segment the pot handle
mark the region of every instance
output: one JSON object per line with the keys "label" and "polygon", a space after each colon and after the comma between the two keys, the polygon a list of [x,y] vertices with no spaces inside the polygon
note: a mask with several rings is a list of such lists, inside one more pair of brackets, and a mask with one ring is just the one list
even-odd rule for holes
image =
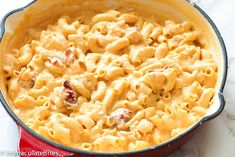
{"label": "pot handle", "polygon": [[210,107],[212,107],[211,112],[207,113],[209,114],[205,116],[202,120],[202,122],[205,122],[215,118],[216,117],[222,112],[225,106],[226,101],[225,100],[224,96],[222,92],[218,92],[218,94],[215,99],[214,103],[218,103],[216,104],[215,104],[212,106]]}
{"label": "pot handle", "polygon": [[18,148],[17,149],[18,152],[21,157],[36,157],[41,156],[60,157],[64,157],[68,156],[70,157],[74,156],[73,153],[71,153],[55,147],[37,138],[29,133],[18,124],[19,134]]}

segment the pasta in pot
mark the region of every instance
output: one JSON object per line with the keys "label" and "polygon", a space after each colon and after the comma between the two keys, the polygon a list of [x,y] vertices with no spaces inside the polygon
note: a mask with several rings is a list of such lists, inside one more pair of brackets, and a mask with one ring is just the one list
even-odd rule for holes
{"label": "pasta in pot", "polygon": [[143,149],[163,142],[180,134],[205,115],[213,99],[215,85],[217,81],[217,66],[213,58],[199,38],[203,38],[203,34],[194,28],[192,23],[187,21],[180,23],[172,21],[163,21],[159,23],[152,18],[145,18],[136,12],[123,9],[117,9],[95,14],[89,19],[82,22],[75,18],[63,16],[55,23],[43,30],[31,28],[28,33],[30,41],[13,53],[5,55],[5,70],[7,77],[8,94],[12,104],[12,108],[27,125],[41,135],[51,140],[71,147],[90,151],[109,152],[122,152]]}

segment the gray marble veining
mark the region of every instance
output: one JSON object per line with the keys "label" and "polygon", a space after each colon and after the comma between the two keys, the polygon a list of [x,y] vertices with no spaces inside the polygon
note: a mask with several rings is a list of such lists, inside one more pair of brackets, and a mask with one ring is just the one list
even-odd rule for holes
{"label": "gray marble veining", "polygon": [[203,156],[203,152],[201,152],[199,147],[195,146],[187,147],[186,145],[184,146],[174,153],[168,156],[171,157],[201,157]]}

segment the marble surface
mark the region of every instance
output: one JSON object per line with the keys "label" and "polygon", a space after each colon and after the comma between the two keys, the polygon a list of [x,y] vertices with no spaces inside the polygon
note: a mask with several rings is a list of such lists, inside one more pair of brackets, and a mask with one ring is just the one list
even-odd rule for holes
{"label": "marble surface", "polygon": [[[235,157],[235,98],[234,94],[235,86],[235,18],[235,0],[194,0],[201,4],[203,9],[204,9],[216,24],[220,31],[225,41],[228,53],[229,59],[229,66],[228,77],[226,85],[224,91],[224,95],[227,103],[225,108],[221,115],[215,119],[209,122],[201,128],[199,132],[194,135],[192,139],[181,148],[177,151],[170,155],[169,157]],[[12,120],[0,104],[0,156],[7,156],[1,152],[16,152],[17,147],[18,135],[18,130],[15,124]],[[26,4],[31,0],[12,0],[8,1],[4,0],[0,0],[0,18],[2,18],[4,14],[13,9]]]}

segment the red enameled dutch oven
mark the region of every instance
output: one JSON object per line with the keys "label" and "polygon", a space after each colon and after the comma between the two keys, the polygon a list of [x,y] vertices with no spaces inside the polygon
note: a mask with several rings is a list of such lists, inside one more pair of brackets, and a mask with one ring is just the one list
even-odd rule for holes
{"label": "red enameled dutch oven", "polygon": [[[128,2],[136,3],[136,5],[150,5],[152,8],[168,10],[165,7],[169,8],[169,14],[176,15],[172,12],[172,8],[180,16],[188,14],[184,18],[190,21],[193,21],[199,25],[205,32],[208,37],[214,57],[215,57],[218,64],[218,79],[216,88],[216,92],[213,103],[210,107],[207,114],[185,132],[178,136],[158,145],[145,149],[137,151],[117,153],[108,153],[92,152],[74,149],[49,140],[36,133],[28,127],[17,117],[8,104],[8,99],[2,71],[3,64],[0,66],[1,70],[0,77],[0,87],[1,85],[0,98],[1,102],[6,110],[16,123],[18,125],[20,137],[19,136],[18,150],[21,154],[21,156],[29,156],[31,152],[31,157],[36,156],[68,156],[91,157],[120,157],[118,156],[127,157],[148,157],[152,156],[159,157],[165,156],[177,149],[189,139],[200,127],[205,122],[214,118],[220,114],[225,106],[225,102],[223,94],[222,94],[226,79],[228,63],[226,49],[222,38],[216,26],[206,13],[197,5],[191,1],[183,0],[124,0]],[[25,33],[21,30],[15,28],[23,21],[22,17],[26,17],[28,21],[28,24],[21,25],[26,29],[35,21],[35,17],[40,19],[50,13],[49,9],[58,7],[59,4],[62,7],[79,5],[80,2],[85,0],[59,0],[55,1],[47,0],[35,0],[26,6],[12,11],[5,16],[0,23],[0,56],[3,55],[4,48],[7,44],[10,36],[17,34]],[[110,3],[110,6],[117,5],[119,0],[107,1],[109,0],[102,0],[106,3]],[[63,12],[63,10],[55,9],[51,14],[55,14],[56,12]]]}

